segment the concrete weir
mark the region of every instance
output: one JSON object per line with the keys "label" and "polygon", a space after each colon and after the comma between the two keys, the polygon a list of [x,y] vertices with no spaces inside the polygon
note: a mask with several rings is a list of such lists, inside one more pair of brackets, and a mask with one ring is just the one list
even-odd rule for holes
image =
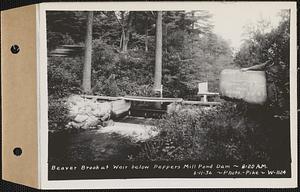
{"label": "concrete weir", "polygon": [[[117,133],[124,136],[132,138],[135,141],[145,140],[158,134],[159,131],[152,125],[146,122],[154,118],[161,118],[163,114],[176,112],[182,110],[182,105],[190,105],[213,106],[220,103],[215,102],[185,101],[181,98],[170,98],[148,97],[131,96],[117,97],[102,96],[80,95],[72,95],[67,99],[67,103],[69,110],[69,116],[71,120],[67,126],[68,128],[87,129],[99,129],[99,132],[106,133]],[[160,108],[155,107],[154,103],[161,103]]]}

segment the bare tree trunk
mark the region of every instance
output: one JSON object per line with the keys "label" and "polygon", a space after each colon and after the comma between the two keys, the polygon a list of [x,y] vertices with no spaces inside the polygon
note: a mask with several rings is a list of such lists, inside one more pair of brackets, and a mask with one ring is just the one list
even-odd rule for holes
{"label": "bare tree trunk", "polygon": [[122,28],[122,33],[120,39],[119,48],[121,51],[123,43],[123,38],[124,30]]}
{"label": "bare tree trunk", "polygon": [[162,11],[158,11],[157,13],[156,28],[156,46],[155,65],[155,69],[154,80],[154,84],[153,91],[156,95],[161,96],[162,92],[161,88],[162,72]]}
{"label": "bare tree trunk", "polygon": [[168,53],[168,46],[167,47],[166,45],[168,45],[168,38],[167,39],[168,35],[168,25],[166,24],[164,29],[165,31],[165,37],[166,37],[165,41],[165,53]]}
{"label": "bare tree trunk", "polygon": [[93,12],[89,10],[88,14],[87,27],[86,31],[85,48],[85,54],[83,70],[83,75],[82,86],[84,93],[91,93],[91,70],[92,52],[92,34],[93,16]]}
{"label": "bare tree trunk", "polygon": [[123,37],[123,42],[122,51],[123,53],[127,53],[128,47],[128,45],[130,34],[132,30],[132,25],[133,17],[131,12],[129,12],[128,18],[128,22],[127,27],[128,25],[126,32],[125,30],[125,35]]}
{"label": "bare tree trunk", "polygon": [[148,52],[148,16],[146,19],[145,35],[145,52]]}
{"label": "bare tree trunk", "polygon": [[124,42],[126,37],[125,36],[125,30],[122,26],[122,31],[120,44],[120,48],[123,53],[124,50]]}
{"label": "bare tree trunk", "polygon": [[[192,26],[192,30],[196,29],[195,28],[195,13],[196,12],[192,11],[192,17],[193,21]],[[193,35],[192,40],[192,50],[194,50],[194,38],[195,38]]]}

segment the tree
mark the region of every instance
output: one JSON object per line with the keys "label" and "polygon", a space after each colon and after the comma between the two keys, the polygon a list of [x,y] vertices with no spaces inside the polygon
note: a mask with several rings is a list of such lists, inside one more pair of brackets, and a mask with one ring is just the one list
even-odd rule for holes
{"label": "tree", "polygon": [[148,52],[148,26],[149,20],[148,22],[148,17],[146,17],[146,21],[145,32],[145,52]]}
{"label": "tree", "polygon": [[[199,81],[209,81],[211,91],[218,91],[218,82],[219,70],[224,68],[225,65],[230,65],[231,55],[230,51],[227,46],[227,43],[213,35],[211,28],[210,14],[206,11],[166,11],[162,12],[162,29],[161,56],[155,57],[156,53],[160,52],[156,45],[159,47],[157,32],[160,25],[156,25],[158,14],[152,11],[93,11],[92,39],[92,67],[91,78],[92,90],[94,94],[111,94],[111,86],[104,87],[105,81],[113,72],[115,75],[115,80],[121,95],[125,94],[147,96],[153,95],[153,92],[161,91],[161,85],[164,84],[164,97],[178,97],[189,98],[188,94],[192,95],[196,93],[197,85]],[[70,12],[68,11],[62,11],[52,12],[47,12],[47,28],[48,46],[55,49],[62,45],[78,45],[84,47],[87,33],[87,12],[79,11]],[[54,57],[49,57],[49,65],[53,65],[54,70],[59,64],[63,70],[62,78],[66,79],[66,82],[73,82],[76,78],[76,84],[77,89],[83,88],[83,64],[86,58],[83,54],[71,56],[73,58],[60,58],[60,63],[56,62]],[[160,72],[155,77],[155,60],[161,60],[157,66]],[[70,63],[70,59],[76,61],[76,63]],[[148,90],[143,93],[143,91],[146,86]],[[61,86],[59,83],[52,87]],[[126,55],[122,50],[127,51]],[[63,74],[72,74],[72,76]]]}
{"label": "tree", "polygon": [[268,105],[270,110],[275,114],[281,116],[281,115],[285,116],[288,114],[289,106],[289,73],[290,43],[290,28],[289,11],[284,9],[281,13],[281,21],[278,26],[270,31],[271,32],[262,33],[262,30],[258,30],[250,31],[251,36],[243,43],[242,47],[235,57],[235,61],[239,66],[243,67],[247,67],[263,63],[267,61],[269,63],[265,68],[267,76],[268,92]]}
{"label": "tree", "polygon": [[83,70],[82,87],[84,93],[91,93],[91,73],[92,51],[92,36],[93,18],[93,12],[91,11],[88,12],[87,21],[86,35],[85,44],[85,54]]}
{"label": "tree", "polygon": [[85,31],[86,22],[86,18],[84,12],[62,11],[49,11],[46,16],[47,26],[47,47],[48,51],[51,51],[59,46],[63,44],[75,44],[84,41]]}
{"label": "tree", "polygon": [[154,85],[153,90],[155,94],[159,93],[160,97],[162,93],[161,87],[162,73],[162,11],[158,11],[157,13],[156,28],[156,40],[155,59],[155,68],[154,81]]}
{"label": "tree", "polygon": [[133,29],[132,25],[133,17],[133,13],[129,11],[130,12],[121,11],[118,13],[119,12],[114,12],[116,18],[118,22],[121,27],[121,33],[120,44],[120,48],[123,54],[128,52],[128,44],[130,35]]}

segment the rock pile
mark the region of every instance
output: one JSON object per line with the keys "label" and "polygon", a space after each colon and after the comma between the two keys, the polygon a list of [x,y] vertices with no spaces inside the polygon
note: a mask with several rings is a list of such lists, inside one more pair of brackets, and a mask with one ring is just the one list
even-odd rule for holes
{"label": "rock pile", "polygon": [[95,100],[97,99],[87,99],[82,97],[78,95],[72,95],[67,99],[67,103],[69,110],[69,115],[72,120],[72,121],[68,123],[67,127],[70,128],[76,128],[89,129],[96,128],[100,125],[107,124],[107,123],[110,118],[111,113],[112,109],[112,105],[111,102],[99,102]]}

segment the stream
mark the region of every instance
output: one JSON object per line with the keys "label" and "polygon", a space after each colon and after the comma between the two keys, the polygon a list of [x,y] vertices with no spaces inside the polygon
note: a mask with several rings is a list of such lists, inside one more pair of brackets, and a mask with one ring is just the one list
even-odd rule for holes
{"label": "stream", "polygon": [[[111,133],[104,133],[98,130],[83,130],[85,131],[76,132],[68,133],[70,132],[53,133],[49,133],[49,143],[48,147],[49,151],[49,162],[54,162],[85,161],[101,161],[118,160],[122,161],[127,160],[129,155],[134,154],[138,152],[137,148],[137,144],[133,142],[131,138],[113,132]],[[128,124],[128,125],[133,127],[138,124],[140,125],[151,124],[149,119],[134,118],[125,118],[119,122]]]}
{"label": "stream", "polygon": [[96,130],[86,130],[81,132],[75,133],[57,133],[49,135],[49,162],[56,161],[95,161],[118,160],[126,160],[130,154],[132,154],[135,150],[134,144],[129,139],[117,134],[101,133]]}

